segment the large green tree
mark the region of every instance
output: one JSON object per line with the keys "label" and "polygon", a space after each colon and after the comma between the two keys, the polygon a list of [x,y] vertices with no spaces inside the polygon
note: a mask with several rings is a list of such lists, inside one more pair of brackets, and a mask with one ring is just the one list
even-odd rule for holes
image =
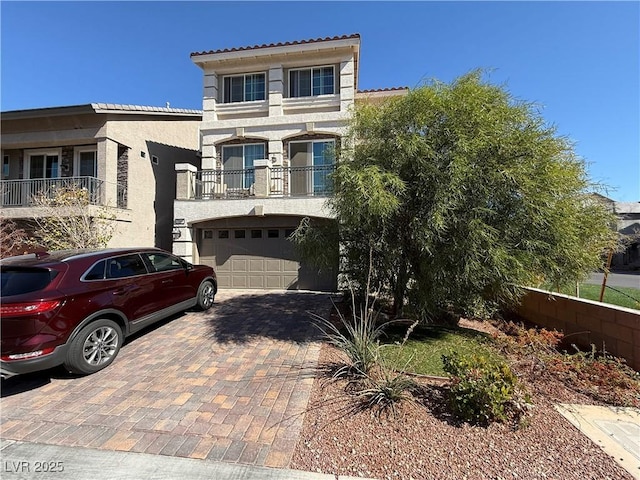
{"label": "large green tree", "polygon": [[427,318],[445,311],[484,315],[518,300],[522,285],[533,285],[545,281],[556,283],[574,281],[601,265],[601,252],[612,240],[609,212],[589,195],[594,187],[588,177],[584,161],[576,155],[570,141],[558,135],[554,127],[547,125],[534,104],[516,100],[504,87],[485,82],[481,72],[472,72],[448,84],[434,81],[381,105],[363,105],[355,111],[348,149],[344,150],[334,177],[335,195],[330,201],[339,225],[343,268],[356,282],[367,277],[370,249],[373,253],[372,266],[377,287],[393,296],[398,315],[407,303]]}

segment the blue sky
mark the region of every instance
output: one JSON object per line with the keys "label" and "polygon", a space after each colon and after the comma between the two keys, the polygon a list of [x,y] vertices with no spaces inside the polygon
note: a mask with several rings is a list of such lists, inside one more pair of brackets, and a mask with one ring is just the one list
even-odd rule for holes
{"label": "blue sky", "polygon": [[448,82],[473,69],[488,69],[488,81],[504,85],[517,98],[539,103],[543,117],[563,135],[574,141],[577,153],[588,161],[591,179],[609,185],[608,196],[621,201],[640,201],[640,36],[640,2],[245,2],[21,2],[4,0],[0,4],[1,26],[1,111],[100,102],[176,107],[201,109],[202,74],[189,58],[190,52],[356,33],[361,33],[359,89],[401,86],[413,87],[430,78]]}

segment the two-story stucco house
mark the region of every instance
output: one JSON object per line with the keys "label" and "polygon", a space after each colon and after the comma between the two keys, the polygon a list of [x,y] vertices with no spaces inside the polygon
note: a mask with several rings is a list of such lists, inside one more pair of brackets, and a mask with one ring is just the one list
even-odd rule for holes
{"label": "two-story stucco house", "polygon": [[220,288],[300,289],[331,290],[336,287],[336,271],[319,272],[300,262],[288,237],[305,216],[318,221],[333,221],[325,202],[332,189],[330,178],[357,98],[373,101],[378,98],[405,93],[405,88],[362,93],[357,91],[360,42],[360,35],[346,36],[192,53],[192,61],[202,69],[204,78],[203,115],[201,130],[202,170],[186,164],[176,166],[178,186],[174,211],[175,219],[173,252],[189,260],[212,265],[216,269]]}
{"label": "two-story stucco house", "polygon": [[1,139],[3,164],[0,191],[2,215],[20,222],[42,214],[32,203],[32,196],[39,192],[46,192],[61,186],[73,185],[87,190],[94,210],[102,206],[107,206],[115,216],[116,230],[109,246],[158,246],[170,250],[172,242],[173,204],[175,196],[175,164],[184,162],[199,166],[199,129],[202,112],[195,110],[104,104],[87,104],[83,105],[3,112]]}
{"label": "two-story stucco house", "polygon": [[301,262],[288,238],[305,216],[317,222],[335,222],[325,202],[332,191],[331,176],[356,102],[375,102],[406,93],[406,88],[365,91],[357,90],[360,43],[360,35],[354,35],[191,53],[192,62],[202,69],[204,81],[203,111],[127,105],[95,104],[2,112],[2,146],[3,166],[0,186],[2,215],[19,221],[43,214],[31,205],[32,194],[71,184],[87,189],[94,207],[107,206],[115,215],[117,229],[109,246],[156,246],[170,250],[190,261],[209,264],[216,269],[220,288],[303,289],[333,290],[336,286],[336,271],[318,271]]}

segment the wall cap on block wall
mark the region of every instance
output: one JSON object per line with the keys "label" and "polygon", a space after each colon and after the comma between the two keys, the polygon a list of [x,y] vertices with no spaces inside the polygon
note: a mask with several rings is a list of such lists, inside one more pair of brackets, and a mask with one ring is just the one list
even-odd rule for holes
{"label": "wall cap on block wall", "polygon": [[528,290],[540,293],[548,294],[549,300],[554,300],[553,296],[592,305],[604,308],[627,312],[633,314],[640,316],[640,310],[633,309],[616,305],[611,304],[577,297],[569,295],[536,288],[532,287],[521,287],[525,290]]}
{"label": "wall cap on block wall", "polygon": [[602,346],[603,342],[608,353],[626,360],[628,365],[640,372],[640,310],[617,306],[525,286],[525,297],[519,307],[515,308],[515,313],[525,320],[539,326],[558,330],[570,335],[577,345],[587,348],[591,345]]}

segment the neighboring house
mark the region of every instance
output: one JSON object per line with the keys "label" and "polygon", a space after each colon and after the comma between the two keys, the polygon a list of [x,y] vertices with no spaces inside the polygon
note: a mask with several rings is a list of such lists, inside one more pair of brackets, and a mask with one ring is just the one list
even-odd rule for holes
{"label": "neighboring house", "polygon": [[172,241],[173,201],[175,197],[175,164],[188,162],[199,167],[199,131],[201,112],[196,110],[105,104],[94,104],[1,112],[2,127],[1,138],[3,164],[0,191],[2,215],[18,221],[30,219],[43,213],[31,205],[32,195],[64,186],[75,185],[88,190],[93,210],[100,206],[107,206],[115,216],[117,227],[109,246],[157,246],[171,250]]}
{"label": "neighboring house", "polygon": [[640,270],[640,202],[613,202],[613,211],[617,218],[617,228],[619,233],[623,235],[624,249],[623,251],[615,255],[612,261],[613,268]]}
{"label": "neighboring house", "polygon": [[392,89],[357,93],[360,37],[356,35],[191,53],[192,61],[204,71],[203,116],[201,130],[202,170],[190,164],[176,165],[178,186],[174,210],[175,219],[173,252],[189,260],[207,264],[216,268],[220,288],[300,289],[331,290],[336,288],[337,271],[320,272],[301,263],[288,237],[306,216],[320,222],[334,221],[325,203],[332,190],[330,175],[335,167],[336,154],[343,147],[343,139],[356,100],[378,101],[391,95],[403,94],[407,89]]}
{"label": "neighboring house", "polygon": [[615,227],[621,238],[623,249],[613,255],[611,263],[611,268],[621,270],[640,270],[640,202],[618,202],[601,194],[594,194],[593,197],[598,201],[603,203],[616,216],[616,223]]}

